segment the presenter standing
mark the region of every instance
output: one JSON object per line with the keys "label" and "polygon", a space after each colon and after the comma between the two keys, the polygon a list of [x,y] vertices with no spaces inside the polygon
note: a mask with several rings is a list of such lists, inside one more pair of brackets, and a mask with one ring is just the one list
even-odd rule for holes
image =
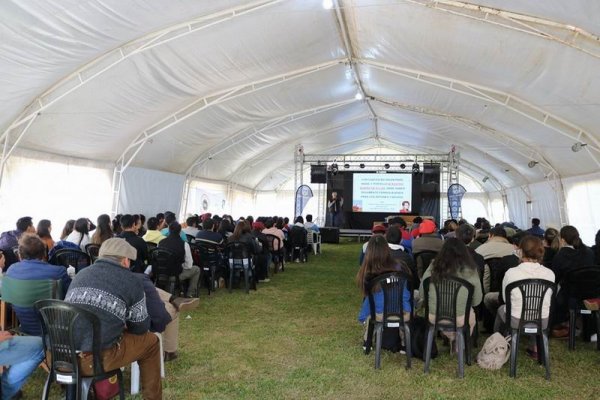
{"label": "presenter standing", "polygon": [[338,196],[337,192],[332,192],[330,201],[328,203],[328,209],[331,216],[331,225],[335,227],[339,227],[341,220],[341,215],[343,204],[343,196]]}

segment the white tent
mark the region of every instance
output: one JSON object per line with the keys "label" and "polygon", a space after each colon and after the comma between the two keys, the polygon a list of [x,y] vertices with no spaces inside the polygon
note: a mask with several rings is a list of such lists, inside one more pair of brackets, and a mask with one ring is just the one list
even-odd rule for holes
{"label": "white tent", "polygon": [[334,154],[431,154],[448,153],[453,144],[460,153],[460,180],[469,190],[463,209],[468,216],[486,215],[496,222],[509,219],[525,227],[530,217],[540,217],[545,225],[574,224],[589,244],[600,224],[600,172],[600,31],[600,3],[583,0],[516,1],[480,0],[476,2],[411,0],[219,0],[27,0],[7,0],[0,3],[0,122],[2,161],[0,228],[9,229],[18,216],[51,217],[59,224],[66,219],[112,211],[153,213],[166,209],[196,212],[204,199],[213,212],[292,214],[295,146],[303,145],[305,153]]}

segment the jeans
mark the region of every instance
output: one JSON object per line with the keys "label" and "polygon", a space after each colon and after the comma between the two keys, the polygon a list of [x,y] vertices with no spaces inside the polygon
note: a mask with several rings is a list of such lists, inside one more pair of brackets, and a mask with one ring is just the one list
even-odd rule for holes
{"label": "jeans", "polygon": [[2,376],[1,382],[2,388],[2,400],[9,400],[17,393],[24,384],[27,379],[36,369],[44,358],[43,343],[41,337],[27,336],[29,337],[14,337],[0,343],[0,365],[11,366]]}

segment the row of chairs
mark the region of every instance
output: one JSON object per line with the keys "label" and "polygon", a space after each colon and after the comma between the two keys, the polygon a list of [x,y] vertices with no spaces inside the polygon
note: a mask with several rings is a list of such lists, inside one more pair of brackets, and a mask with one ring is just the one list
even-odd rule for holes
{"label": "row of chairs", "polygon": [[[436,282],[428,278],[423,282],[424,290],[425,317],[429,321],[426,340],[424,372],[429,373],[433,340],[436,331],[454,332],[456,336],[458,355],[458,377],[464,378],[464,363],[471,365],[472,345],[469,322],[467,317],[461,327],[457,322],[457,316],[470,314],[474,289],[472,285],[463,279],[455,278],[446,278]],[[380,368],[382,336],[384,328],[404,329],[406,355],[406,369],[411,368],[411,324],[413,312],[409,321],[404,321],[403,294],[406,287],[411,295],[411,305],[414,305],[411,278],[400,272],[394,272],[377,277],[367,283],[367,287],[371,316],[369,321],[365,354],[370,353],[375,333],[375,369]],[[506,287],[505,294],[507,319],[510,320],[512,306],[510,293],[517,289],[522,295],[523,305],[518,325],[510,325],[510,331],[512,340],[509,375],[516,378],[516,363],[520,334],[535,335],[538,340],[538,362],[545,365],[546,379],[550,379],[550,373],[548,339],[549,328],[542,323],[542,307],[544,296],[551,291],[553,301],[556,291],[556,285],[550,281],[539,279],[527,279],[512,283]],[[382,289],[384,301],[382,317],[378,319],[375,310],[374,292]],[[457,297],[460,290],[467,291],[467,300],[464,309],[457,311]],[[436,296],[436,310],[429,310],[430,283],[432,283]],[[600,334],[600,311],[591,312],[596,322],[597,333]],[[430,323],[428,315],[435,315],[435,321]]]}

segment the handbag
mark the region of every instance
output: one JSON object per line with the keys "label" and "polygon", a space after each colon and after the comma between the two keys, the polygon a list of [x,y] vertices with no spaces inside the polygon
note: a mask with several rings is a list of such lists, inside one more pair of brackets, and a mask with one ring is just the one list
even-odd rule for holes
{"label": "handbag", "polygon": [[505,337],[497,332],[488,337],[477,357],[477,364],[482,368],[492,370],[500,369],[508,360],[510,356],[510,336]]}
{"label": "handbag", "polygon": [[116,374],[106,379],[101,380],[94,383],[94,392],[96,400],[109,400],[119,395],[119,385],[117,376]]}

